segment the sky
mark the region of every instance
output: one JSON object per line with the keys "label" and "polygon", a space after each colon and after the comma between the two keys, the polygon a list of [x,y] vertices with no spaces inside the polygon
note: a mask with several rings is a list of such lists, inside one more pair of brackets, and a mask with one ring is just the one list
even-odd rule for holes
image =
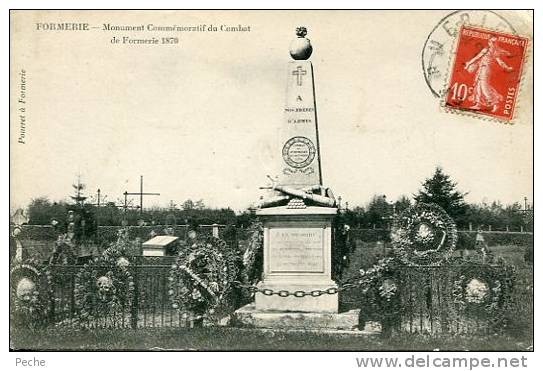
{"label": "sky", "polygon": [[[140,175],[145,176],[145,191],[162,194],[144,199],[147,206],[167,206],[172,199],[177,205],[188,199],[203,199],[206,205],[244,210],[258,200],[269,175],[277,175],[282,163],[278,132],[283,123],[289,44],[298,25],[305,25],[314,50],[310,59],[314,67],[323,182],[352,206],[366,204],[374,194],[385,194],[389,201],[417,192],[425,178],[432,175],[436,166],[441,166],[467,195],[467,202],[498,201],[505,203],[522,202],[524,197],[533,198],[533,106],[531,61],[527,63],[514,126],[444,112],[426,84],[421,67],[421,52],[428,34],[449,11],[271,12],[74,12],[20,13],[12,16],[10,158],[10,209],[25,207],[32,198],[45,196],[54,201],[68,198],[79,173],[89,195],[99,188],[109,201],[121,201],[123,191],[138,192]],[[219,31],[188,32],[101,31],[103,23],[115,25],[215,25]],[[25,144],[16,143],[20,132],[18,95],[21,69],[26,71]],[[36,31],[36,23],[87,22],[96,29],[88,31]],[[179,44],[169,45],[112,44],[112,37],[123,38],[179,37]],[[526,33],[525,14],[504,13],[512,24]],[[250,26],[250,32],[220,31],[220,26]]]}

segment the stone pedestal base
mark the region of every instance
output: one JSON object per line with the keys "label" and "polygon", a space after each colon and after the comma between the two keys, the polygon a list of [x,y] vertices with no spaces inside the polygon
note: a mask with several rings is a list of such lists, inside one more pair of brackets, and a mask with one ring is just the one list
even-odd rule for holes
{"label": "stone pedestal base", "polygon": [[234,326],[256,328],[280,329],[315,330],[345,330],[352,331],[357,329],[359,317],[359,310],[353,310],[343,313],[302,312],[289,312],[267,311],[257,310],[253,302],[235,311],[231,318],[230,324]]}
{"label": "stone pedestal base", "polygon": [[145,246],[142,250],[142,255],[145,256],[165,256],[165,249],[163,248],[145,248]]}
{"label": "stone pedestal base", "polygon": [[[313,296],[307,295],[303,297],[288,296],[284,297],[276,295],[267,296],[259,292],[255,293],[255,300],[256,308],[260,311],[308,312],[338,313],[338,294],[323,294],[319,296]],[[317,290],[325,290],[331,288],[337,288],[336,282],[330,280],[325,281],[311,282],[296,282],[280,281],[276,282],[264,281],[259,283],[258,287],[262,289],[268,289],[278,293],[281,290],[286,290],[292,293],[299,291],[309,292]]]}

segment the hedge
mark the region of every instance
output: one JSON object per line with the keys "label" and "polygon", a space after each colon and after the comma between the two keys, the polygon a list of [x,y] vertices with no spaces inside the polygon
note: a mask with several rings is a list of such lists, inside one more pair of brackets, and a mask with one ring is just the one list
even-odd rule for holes
{"label": "hedge", "polygon": [[370,242],[390,242],[390,231],[387,229],[350,229],[351,239],[355,241]]}
{"label": "hedge", "polygon": [[[532,233],[499,232],[481,232],[488,246],[504,246],[509,245],[527,247],[533,247],[534,242]],[[475,240],[477,233],[476,231],[459,231],[458,234],[459,238],[457,248],[462,249],[473,249],[475,246]]]}
{"label": "hedge", "polygon": [[[60,232],[51,226],[24,225],[18,237],[22,241],[32,241],[32,245],[38,250],[47,243],[53,246],[52,242],[56,240]],[[483,235],[488,246],[509,245],[527,247],[533,247],[533,233],[496,232],[484,231]],[[356,243],[366,242],[390,242],[389,229],[353,229],[351,231],[351,240]],[[243,251],[248,237],[246,228],[237,228],[233,226],[219,229],[219,236],[230,244],[239,246]],[[165,234],[164,230],[169,226],[155,225],[153,226],[127,226],[131,240],[139,237],[142,243],[150,238],[151,230],[159,234]],[[103,246],[115,241],[120,226],[98,226],[98,234],[97,245]],[[457,249],[473,249],[475,245],[476,231],[459,231]],[[174,235],[182,239],[186,238],[188,227],[184,225],[174,226]],[[212,234],[212,227],[200,227],[200,233]]]}
{"label": "hedge", "polygon": [[[19,239],[24,240],[52,241],[57,239],[59,232],[53,226],[47,225],[23,225],[21,228],[21,232],[18,236]],[[10,227],[10,234],[12,231],[12,227]]]}
{"label": "hedge", "polygon": [[[166,234],[166,228],[171,227],[164,225],[156,225],[152,226],[127,226],[130,240],[138,238],[143,242],[144,242],[151,238],[151,232],[153,231],[158,235],[162,235]],[[107,244],[113,242],[117,239],[118,230],[123,227],[117,226],[98,226],[98,244]],[[226,228],[219,228],[219,236],[228,242],[235,242],[237,239],[238,230],[228,225]],[[173,235],[182,239],[186,238],[189,227],[185,225],[178,225],[173,227]],[[212,235],[212,226],[202,226],[198,228],[198,233],[206,235]]]}
{"label": "hedge", "polygon": [[[488,246],[499,246],[510,245],[528,247],[533,246],[533,233],[505,232],[498,232],[484,231],[482,233]],[[351,229],[351,237],[354,241],[371,242],[390,242],[390,231],[386,229]],[[460,249],[473,249],[475,246],[475,240],[477,231],[458,231],[458,240],[457,247]]]}
{"label": "hedge", "polygon": [[[139,238],[143,242],[144,242],[151,238],[151,232],[154,231],[158,235],[166,234],[164,230],[169,226],[157,225],[152,226],[130,226],[126,227],[128,230],[129,238],[134,239]],[[117,226],[98,226],[98,243],[101,245],[110,243],[116,241],[118,235],[118,231],[123,227]],[[184,226],[175,226],[173,233],[176,237],[185,238],[187,228]]]}
{"label": "hedge", "polygon": [[[17,236],[21,240],[46,241],[55,241],[62,232],[49,225],[23,225],[21,228],[21,233]],[[155,231],[158,234],[165,234],[164,230],[169,226],[163,225],[156,225],[152,226],[128,226],[129,235],[131,239],[139,238],[144,241],[150,239],[151,231]],[[114,242],[117,237],[118,230],[123,227],[118,226],[98,226],[98,243],[105,243]],[[174,226],[174,235],[184,239],[187,233],[188,227],[184,225]],[[200,227],[200,233],[212,234],[212,226],[207,227]],[[225,228],[220,228],[221,233]]]}

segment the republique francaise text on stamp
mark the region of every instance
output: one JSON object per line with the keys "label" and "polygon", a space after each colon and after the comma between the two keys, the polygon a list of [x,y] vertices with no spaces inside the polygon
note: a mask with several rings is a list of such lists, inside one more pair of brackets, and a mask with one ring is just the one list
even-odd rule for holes
{"label": "republique francaise text on stamp", "polygon": [[522,75],[522,71],[529,38],[463,25],[460,30],[446,95],[444,99],[444,105],[446,109],[459,110],[508,122],[513,120]]}

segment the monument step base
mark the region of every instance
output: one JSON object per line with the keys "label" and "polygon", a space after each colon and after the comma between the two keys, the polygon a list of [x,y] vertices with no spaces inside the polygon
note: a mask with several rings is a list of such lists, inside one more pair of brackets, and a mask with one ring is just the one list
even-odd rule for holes
{"label": "monument step base", "polygon": [[251,303],[235,311],[231,316],[229,325],[233,326],[249,328],[277,329],[286,330],[303,330],[307,331],[318,330],[337,330],[350,331],[360,333],[358,330],[359,314],[360,310],[357,309],[342,313],[308,312],[267,311],[257,310],[255,304]]}
{"label": "monument step base", "polygon": [[[255,302],[256,310],[264,312],[272,311],[275,312],[304,312],[313,313],[317,312],[338,313],[338,294],[323,294],[319,296],[315,296],[307,295],[303,297],[296,297],[292,295],[284,297],[277,295],[265,295],[258,291],[255,295]],[[299,290],[308,293],[314,290],[325,290],[331,288],[337,288],[337,284],[331,280],[306,281],[278,280],[277,278],[274,280],[266,280],[259,282],[257,286],[262,290],[271,290],[275,292],[279,292],[285,290],[293,293]]]}

